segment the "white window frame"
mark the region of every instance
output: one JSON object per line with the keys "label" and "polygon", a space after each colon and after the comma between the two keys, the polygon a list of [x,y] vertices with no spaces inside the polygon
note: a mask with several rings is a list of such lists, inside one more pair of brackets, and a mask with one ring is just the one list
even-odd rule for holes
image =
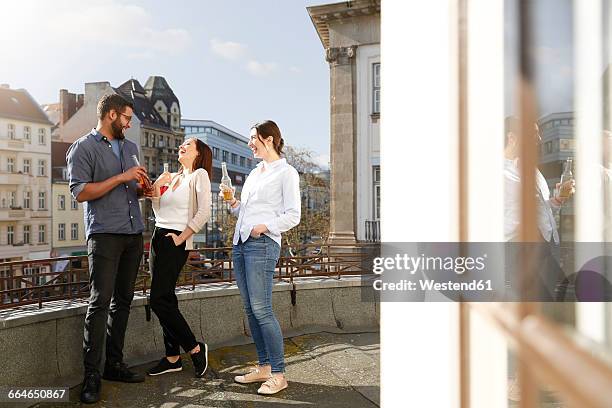
{"label": "white window frame", "polygon": [[8,227],[7,225],[7,245],[13,245],[15,241],[14,242],[15,234],[15,228],[13,225],[9,225]]}
{"label": "white window frame", "polygon": [[372,114],[380,114],[380,92],[381,88],[380,83],[380,62],[372,63]]}
{"label": "white window frame", "polygon": [[31,229],[30,225],[24,225],[23,228],[23,243],[26,244],[30,244],[31,240]]}
{"label": "white window frame", "polygon": [[72,197],[71,198],[71,210],[78,210],[78,201]]}
{"label": "white window frame", "polygon": [[38,160],[38,176],[46,176],[46,161],[44,160]]}
{"label": "white window frame", "polygon": [[79,238],[79,233],[78,235],[79,230],[79,226],[78,223],[71,223],[71,240],[78,240]]}
{"label": "white window frame", "polygon": [[40,224],[38,230],[38,242],[41,243],[46,243],[46,228],[45,224]]}
{"label": "white window frame", "polygon": [[31,160],[29,159],[24,159],[23,162],[23,173],[26,174],[31,174]]}
{"label": "white window frame", "polygon": [[40,191],[39,193],[38,202],[38,206],[39,210],[46,210],[46,192],[44,191]]}
{"label": "white window frame", "polygon": [[12,140],[16,139],[15,130],[15,124],[11,123],[8,123],[7,126],[7,135],[8,139]]}
{"label": "white window frame", "polygon": [[65,201],[66,203],[65,196],[66,195],[58,195],[58,209],[61,210],[65,210],[66,208]]}
{"label": "white window frame", "polygon": [[46,129],[44,128],[39,128],[38,133],[38,144],[41,145],[45,145],[46,143]]}
{"label": "white window frame", "polygon": [[31,207],[31,192],[27,190],[23,192],[23,208],[26,209],[30,209]]}
{"label": "white window frame", "polygon": [[10,173],[14,173],[15,171],[15,159],[12,157],[8,157],[7,160],[7,172]]}
{"label": "white window frame", "polygon": [[31,127],[29,126],[24,126],[23,131],[23,139],[27,141],[30,141],[31,139]]}

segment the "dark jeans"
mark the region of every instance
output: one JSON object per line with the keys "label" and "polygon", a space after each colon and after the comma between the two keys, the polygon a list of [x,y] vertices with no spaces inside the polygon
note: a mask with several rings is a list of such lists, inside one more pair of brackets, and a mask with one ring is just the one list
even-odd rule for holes
{"label": "dark jeans", "polygon": [[164,236],[172,232],[179,236],[180,232],[156,227],[152,238],[149,261],[152,278],[150,294],[150,306],[158,318],[162,327],[166,356],[176,356],[180,354],[180,346],[187,352],[198,346],[196,339],[185,319],[179,310],[175,289],[178,277],[188,257],[188,253],[185,249],[186,243],[176,247],[172,238]]}
{"label": "dark jeans", "polygon": [[84,351],[84,366],[86,372],[99,372],[102,355],[102,347],[106,330],[106,363],[111,364],[123,361],[123,350],[125,334],[130,311],[130,307],[134,294],[134,286],[143,252],[143,239],[141,234],[130,235],[122,234],[92,234],[88,239],[88,251],[90,282],[90,294],[89,303],[85,320],[83,345]]}

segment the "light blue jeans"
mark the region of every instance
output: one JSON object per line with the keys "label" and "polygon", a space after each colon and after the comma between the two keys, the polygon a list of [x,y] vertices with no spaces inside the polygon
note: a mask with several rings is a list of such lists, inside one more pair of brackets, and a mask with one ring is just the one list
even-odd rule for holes
{"label": "light blue jeans", "polygon": [[233,246],[233,258],[235,278],[242,298],[250,329],[257,352],[259,365],[265,365],[270,364],[272,373],[280,373],[285,371],[283,337],[280,326],[273,312],[272,305],[272,287],[275,267],[280,255],[280,247],[274,240],[263,234],[258,238],[249,237],[246,242],[241,242]]}

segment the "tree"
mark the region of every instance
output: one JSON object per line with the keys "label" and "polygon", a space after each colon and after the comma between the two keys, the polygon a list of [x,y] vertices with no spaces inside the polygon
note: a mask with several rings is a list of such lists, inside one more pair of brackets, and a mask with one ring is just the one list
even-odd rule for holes
{"label": "tree", "polygon": [[289,247],[289,251],[292,255],[299,245],[316,241],[326,242],[329,231],[329,204],[330,190],[329,181],[322,169],[313,159],[314,153],[307,149],[287,146],[285,153],[286,161],[297,170],[300,176],[301,205],[302,213],[300,224],[289,231],[283,234],[284,242]]}

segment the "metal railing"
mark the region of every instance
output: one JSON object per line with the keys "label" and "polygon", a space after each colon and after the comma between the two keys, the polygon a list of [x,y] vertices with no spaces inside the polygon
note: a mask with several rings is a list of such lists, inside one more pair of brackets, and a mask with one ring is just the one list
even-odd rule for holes
{"label": "metal railing", "polygon": [[380,242],[380,220],[365,220],[365,238],[366,242],[375,243]]}
{"label": "metal railing", "polygon": [[[4,309],[29,304],[38,304],[39,308],[43,308],[43,303],[58,300],[87,298],[89,294],[88,256],[71,256],[36,260],[17,261],[0,263],[0,309]],[[358,275],[372,273],[371,260],[379,251],[378,245],[361,243],[349,245],[305,245],[293,250],[294,256],[282,255],[278,260],[275,279],[292,283],[295,277],[333,276],[339,279],[344,275]],[[176,286],[193,290],[197,285],[234,281],[231,248],[205,248],[191,251],[189,258],[180,275]],[[146,294],[150,286],[148,252],[145,252],[136,281],[135,293]]]}

